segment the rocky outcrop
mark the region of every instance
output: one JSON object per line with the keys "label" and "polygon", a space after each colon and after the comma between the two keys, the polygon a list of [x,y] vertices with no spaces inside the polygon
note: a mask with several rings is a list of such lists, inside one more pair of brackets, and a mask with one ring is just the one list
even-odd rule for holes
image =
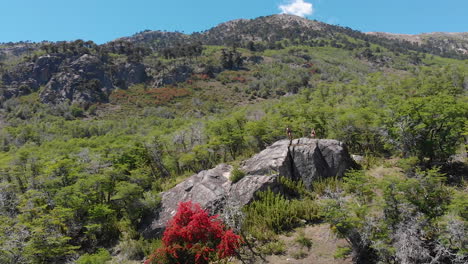
{"label": "rocky outcrop", "polygon": [[289,140],[280,140],[244,162],[241,168],[246,174],[242,179],[235,183],[229,180],[233,166],[225,164],[219,165],[213,169],[204,171],[192,176],[173,188],[163,193],[160,207],[155,210],[154,214],[147,217],[142,222],[140,230],[145,237],[153,237],[161,234],[167,222],[175,213],[179,203],[190,200],[199,204],[213,214],[223,214],[225,210],[242,207],[255,199],[255,193],[269,188],[280,193],[282,187],[277,180],[280,175],[297,181],[302,180],[309,189],[317,179],[327,177],[342,176],[347,169],[355,165],[344,144],[338,141],[301,138],[292,141],[291,146]]}
{"label": "rocky outcrop", "polygon": [[157,209],[156,216],[151,216],[147,219],[143,221],[146,226],[141,230],[146,237],[154,236],[161,233],[169,219],[175,214],[177,207],[180,202],[189,200],[196,201],[204,208],[209,210],[212,212],[216,212],[218,208],[220,208],[225,201],[226,195],[230,186],[229,177],[232,167],[226,164],[222,164],[210,170],[203,171],[197,174],[192,176],[183,182],[179,184],[170,190],[162,194],[161,206]]}
{"label": "rocky outcrop", "polygon": [[58,71],[59,67],[62,62],[64,58],[63,56],[56,56],[46,55],[38,58],[34,64],[32,71],[32,78],[36,80],[40,86],[41,85],[46,84],[50,79],[54,73]]}
{"label": "rocky outcrop", "polygon": [[118,70],[113,76],[114,84],[122,89],[127,89],[129,86],[145,82],[148,78],[144,64],[140,63],[123,63],[118,66]]}
{"label": "rocky outcrop", "polygon": [[0,88],[0,102],[12,97],[21,96],[36,91],[42,86],[44,86],[40,93],[40,98],[43,103],[50,104],[59,104],[65,102],[75,103],[85,106],[98,102],[107,102],[109,95],[113,89],[118,88],[125,89],[132,85],[145,82],[148,78],[145,65],[141,63],[132,63],[126,62],[115,65],[104,61],[96,55],[86,54],[80,56],[76,56],[59,53],[41,56],[33,61],[20,63],[11,70],[4,73],[0,76],[0,83],[3,85]]}
{"label": "rocky outcrop", "polygon": [[166,73],[162,73],[162,71],[157,77],[156,75],[155,80],[153,86],[156,87],[161,87],[165,85],[169,85],[184,82],[186,81],[192,76],[193,70],[192,68],[186,65],[179,65],[181,66],[176,66],[171,69]]}
{"label": "rocky outcrop", "polygon": [[302,180],[306,187],[310,188],[315,180],[321,178],[332,177],[336,176],[341,177],[348,168],[355,166],[355,163],[350,156],[344,143],[336,140],[326,139],[318,139],[300,138],[292,141],[290,146],[288,140],[282,140],[275,143],[270,146],[250,159],[244,162],[242,169],[249,174],[262,175],[272,173],[277,173],[293,180]]}
{"label": "rocky outcrop", "polygon": [[66,71],[62,71],[52,77],[40,94],[41,100],[43,103],[52,104],[62,103],[67,101],[85,105],[97,102],[105,102],[112,89],[114,88],[110,79],[106,74],[105,69],[100,60],[96,56],[85,54],[70,64]]}

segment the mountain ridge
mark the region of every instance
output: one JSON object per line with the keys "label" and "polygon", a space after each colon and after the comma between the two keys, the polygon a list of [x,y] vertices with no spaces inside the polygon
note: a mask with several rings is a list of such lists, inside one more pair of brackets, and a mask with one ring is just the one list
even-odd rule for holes
{"label": "mountain ridge", "polygon": [[366,32],[366,34],[387,38],[392,39],[396,39],[421,44],[425,44],[432,43],[434,44],[439,41],[439,45],[444,45],[441,43],[450,44],[452,49],[462,52],[464,54],[468,54],[468,32],[432,32],[416,34],[402,34],[398,33],[376,32]]}
{"label": "mountain ridge", "polygon": [[[292,15],[281,14],[248,19],[237,19],[222,23],[206,31],[187,34],[178,32],[144,31],[129,37],[120,38],[98,46],[91,41],[55,42],[4,44],[0,46],[0,88],[2,101],[39,91],[41,102],[49,104],[76,103],[86,108],[93,103],[107,103],[113,92],[118,89],[124,90],[133,85],[153,83],[152,88],[189,81],[195,75],[199,74],[213,77],[224,70],[241,70],[244,55],[236,49],[243,49],[245,54],[250,52],[251,64],[257,63],[264,58],[253,53],[269,50],[280,50],[291,46],[312,47],[328,47],[349,52],[348,56],[355,56],[365,63],[369,62],[375,67],[396,67],[390,65],[400,54],[404,54],[410,58],[409,64],[419,64],[426,54],[458,59],[468,59],[468,37],[455,37],[450,39],[430,37],[425,38],[419,43],[402,38],[390,38],[388,34],[367,34],[349,28],[331,25],[321,22]],[[204,49],[215,49],[225,50],[214,53],[209,61],[202,59],[197,62],[193,58],[205,56]],[[311,60],[308,55],[301,59]]]}

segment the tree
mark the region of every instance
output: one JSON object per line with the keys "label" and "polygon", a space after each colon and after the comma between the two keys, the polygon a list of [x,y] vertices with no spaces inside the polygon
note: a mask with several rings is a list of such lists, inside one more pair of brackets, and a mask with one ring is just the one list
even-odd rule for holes
{"label": "tree", "polygon": [[164,247],[156,250],[144,264],[169,263],[191,263],[200,264],[209,263],[212,261],[220,260],[235,255],[242,242],[241,237],[237,235],[230,229],[226,229],[223,223],[219,220],[217,215],[211,216],[197,204],[195,204],[190,201],[180,203],[176,214],[169,222],[163,237],[163,241]]}
{"label": "tree", "polygon": [[241,53],[239,52],[234,48],[230,50],[222,49],[221,63],[224,69],[234,69],[242,67],[244,60]]}
{"label": "tree", "polygon": [[245,140],[244,138],[245,134],[245,129],[246,118],[241,114],[236,114],[231,118],[218,121],[211,123],[209,130],[212,135],[210,144],[221,146],[224,148],[224,159],[226,159],[226,153],[228,152],[234,160],[237,156],[240,153],[244,146]]}
{"label": "tree", "polygon": [[396,103],[395,112],[389,116],[390,132],[392,140],[396,142],[397,146],[404,156],[412,155],[417,157],[422,161],[427,157],[431,161],[445,160],[454,153],[458,145],[463,138],[462,135],[468,112],[468,105],[455,99],[452,95],[438,94],[433,96],[415,97],[409,98],[403,102]]}
{"label": "tree", "polygon": [[[410,178],[399,175],[386,175],[380,179],[367,175],[362,171],[350,172],[344,180],[343,191],[339,190],[328,194],[328,199],[322,200],[322,212],[331,225],[333,230],[348,241],[353,251],[353,257],[356,263],[466,263],[466,228],[466,219],[458,208],[466,208],[460,200],[466,200],[466,195],[443,184],[445,177],[435,169],[425,171],[417,170],[414,176]],[[455,193],[455,199],[451,196]]]}

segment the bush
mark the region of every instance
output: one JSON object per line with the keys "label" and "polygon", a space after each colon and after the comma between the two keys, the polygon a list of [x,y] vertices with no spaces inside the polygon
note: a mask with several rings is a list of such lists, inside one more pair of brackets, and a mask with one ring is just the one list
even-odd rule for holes
{"label": "bush", "polygon": [[284,242],[280,240],[276,241],[273,241],[266,244],[261,247],[261,253],[265,254],[266,255],[282,255],[286,253],[286,246]]}
{"label": "bush", "polygon": [[157,263],[190,263],[201,264],[219,260],[235,255],[242,242],[241,238],[231,230],[226,229],[223,223],[217,219],[218,215],[210,216],[197,204],[193,204],[189,201],[180,203],[176,214],[169,223],[163,235],[163,243],[164,247],[157,249],[144,264]]}
{"label": "bush", "polygon": [[453,198],[454,190],[443,184],[445,177],[435,169],[424,171],[416,169],[413,177],[406,177],[402,175],[387,175],[381,178],[374,178],[366,176],[364,172],[356,171],[348,174],[344,181],[344,191],[329,199],[323,199],[324,206],[322,211],[334,231],[340,236],[346,238],[350,245],[350,249],[340,249],[337,255],[345,256],[348,251],[352,251],[353,260],[358,263],[369,260],[381,263],[447,263],[465,263],[459,262],[460,256],[467,254],[462,245],[467,242],[461,237],[466,237],[466,222],[456,213],[460,211],[452,209],[463,207],[460,202],[463,198]]}
{"label": "bush", "polygon": [[292,253],[291,252],[291,256],[295,259],[302,259],[306,257],[307,257],[308,253],[304,251],[301,249],[299,250]]}
{"label": "bush", "polygon": [[294,241],[303,247],[307,247],[307,248],[309,251],[312,246],[312,241],[308,238],[305,236],[304,232],[299,232],[299,234]]}
{"label": "bush", "polygon": [[76,105],[72,105],[70,109],[71,113],[73,117],[82,117],[84,113],[84,110],[78,106]]}
{"label": "bush", "polygon": [[246,217],[244,223],[244,229],[257,239],[267,241],[271,239],[272,235],[280,233],[291,229],[301,224],[302,221],[312,221],[318,219],[318,207],[314,201],[309,199],[297,200],[288,200],[283,195],[274,193],[270,190],[259,193],[259,200],[253,202],[245,208]]}
{"label": "bush", "polygon": [[334,258],[337,259],[342,259],[346,258],[351,254],[352,250],[348,247],[338,247],[334,255]]}
{"label": "bush", "polygon": [[234,183],[238,182],[240,180],[245,176],[245,172],[244,172],[237,167],[235,167],[232,171],[231,173],[230,180]]}
{"label": "bush", "polygon": [[79,264],[103,264],[110,260],[111,260],[111,256],[109,252],[105,249],[101,248],[94,254],[85,254],[80,257],[77,261],[76,263]]}

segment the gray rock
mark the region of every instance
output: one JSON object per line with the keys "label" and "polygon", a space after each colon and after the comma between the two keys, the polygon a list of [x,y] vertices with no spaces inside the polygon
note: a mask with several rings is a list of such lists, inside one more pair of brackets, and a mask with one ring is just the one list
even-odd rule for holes
{"label": "gray rock", "polygon": [[56,104],[66,102],[75,102],[85,106],[97,102],[105,102],[112,89],[114,88],[110,79],[106,74],[105,69],[100,60],[96,56],[85,54],[70,64],[66,70],[60,72],[52,77],[40,94],[41,102],[49,104]]}
{"label": "gray rock", "polygon": [[136,84],[145,82],[148,78],[144,64],[138,63],[124,63],[118,66],[118,71],[114,74],[113,79],[115,85],[122,89],[126,89],[130,86]]}
{"label": "gray rock", "polygon": [[221,164],[212,169],[204,171],[192,176],[168,191],[162,193],[161,207],[156,211],[156,217],[152,216],[143,220],[143,226],[141,231],[145,237],[152,237],[161,234],[167,223],[175,214],[179,203],[190,200],[200,204],[203,208],[208,210],[212,213],[218,213],[219,208],[222,208],[227,194],[230,187],[230,182],[228,178],[232,169],[231,165]]}
{"label": "gray rock", "polygon": [[352,154],[351,156],[354,161],[358,163],[360,163],[364,161],[364,156]]}
{"label": "gray rock", "polygon": [[227,210],[238,209],[254,200],[257,192],[270,189],[276,192],[281,192],[282,188],[278,181],[280,175],[296,180],[302,180],[309,189],[315,180],[326,177],[342,176],[347,169],[355,165],[343,143],[335,140],[322,140],[302,138],[294,140],[290,146],[288,140],[280,140],[244,162],[241,169],[245,172],[246,176],[234,184],[229,179],[232,170],[232,166],[224,164],[219,165],[213,169],[204,171],[192,176],[178,185],[162,194],[161,206],[155,210],[154,214],[144,218],[140,226],[140,230],[145,237],[154,237],[160,235],[164,229],[167,221],[173,217],[180,202],[189,201],[198,203],[212,214],[222,214]]}
{"label": "gray rock", "polygon": [[264,191],[270,189],[274,191],[279,191],[278,174],[274,174],[272,175],[250,175],[246,176],[234,184],[232,184],[228,194],[227,200],[226,204],[231,207],[241,207],[251,202],[255,199],[255,194],[260,191]]}
{"label": "gray rock", "polygon": [[161,72],[155,78],[153,86],[156,87],[161,87],[165,85],[169,85],[184,82],[186,81],[192,76],[193,70],[192,68],[186,65],[178,65],[180,66],[176,66],[171,69],[166,73]]}
{"label": "gray rock", "polygon": [[278,173],[289,178],[293,178],[291,167],[291,156],[288,148],[289,140],[281,140],[276,142],[251,158],[243,162],[242,170],[248,175],[269,175]]}
{"label": "gray rock", "polygon": [[62,62],[64,58],[62,56],[58,56],[44,55],[46,56],[42,56],[37,59],[32,70],[33,79],[35,79],[38,83],[40,85],[46,84],[50,79],[54,73],[58,71],[59,67]]}
{"label": "gray rock", "polygon": [[73,55],[61,54],[39,56],[34,62],[24,62],[17,65],[11,70],[0,76],[2,85],[0,98],[3,100],[18,96],[25,95],[33,91],[37,91],[42,85],[44,88],[40,93],[40,98],[43,103],[52,104],[58,104],[66,102],[77,103],[85,107],[97,102],[107,102],[110,92],[117,87],[125,89],[131,85],[145,82],[148,78],[145,66],[140,63],[123,63],[116,65],[102,61],[98,56],[87,54],[82,55],[78,57]]}
{"label": "gray rock", "polygon": [[292,157],[292,179],[297,180],[302,180],[307,188],[312,188],[313,182],[321,178],[335,177],[339,177],[343,176],[346,170],[356,165],[350,156],[344,143],[336,140],[326,139],[316,139],[303,138],[294,140],[293,141],[289,152]]}
{"label": "gray rock", "polygon": [[320,178],[332,177],[336,176],[340,177],[344,174],[345,170],[356,165],[350,156],[345,145],[337,140],[300,138],[293,140],[291,146],[289,140],[281,140],[268,147],[248,160],[244,162],[242,169],[249,175],[266,175],[275,173],[293,180],[302,180],[306,187],[310,188],[313,182]]}

